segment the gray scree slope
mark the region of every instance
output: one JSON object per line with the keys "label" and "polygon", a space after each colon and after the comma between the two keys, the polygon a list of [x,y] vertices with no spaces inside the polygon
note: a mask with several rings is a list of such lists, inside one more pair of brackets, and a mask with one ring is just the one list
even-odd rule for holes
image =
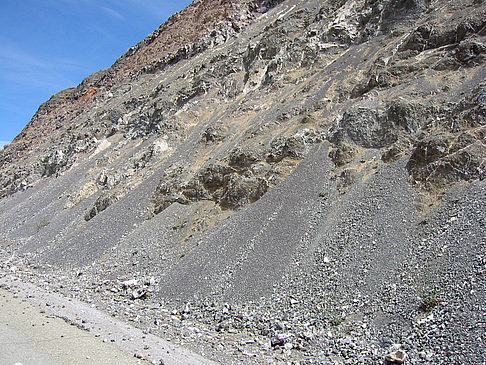
{"label": "gray scree slope", "polygon": [[203,1],[196,1],[122,56],[111,68],[91,75],[76,88],[65,90],[44,103],[23,132],[0,153],[0,216],[2,271],[52,291],[90,303],[123,321],[222,363],[374,364],[382,362],[431,363],[485,364],[486,266],[485,203],[486,113],[486,5],[482,0],[453,1],[441,0]]}

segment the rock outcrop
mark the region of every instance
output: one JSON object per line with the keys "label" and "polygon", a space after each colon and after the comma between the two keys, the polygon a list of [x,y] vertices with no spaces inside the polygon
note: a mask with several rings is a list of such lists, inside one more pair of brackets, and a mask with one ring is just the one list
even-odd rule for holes
{"label": "rock outcrop", "polygon": [[[99,305],[107,311],[150,332],[169,337],[223,363],[299,362],[309,364],[336,363],[440,363],[484,364],[485,263],[486,77],[486,5],[483,1],[413,0],[241,0],[219,1],[197,0],[123,55],[112,67],[89,76],[79,86],[59,92],[42,105],[21,134],[0,153],[0,214],[2,267],[25,280],[48,282],[53,289]],[[125,282],[149,283],[127,290]]]}

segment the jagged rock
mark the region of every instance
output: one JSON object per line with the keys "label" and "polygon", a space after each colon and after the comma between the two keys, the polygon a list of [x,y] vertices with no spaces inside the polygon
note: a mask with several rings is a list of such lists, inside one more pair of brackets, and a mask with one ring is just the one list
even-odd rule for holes
{"label": "jagged rock", "polygon": [[443,134],[441,135],[433,135],[426,138],[420,141],[416,147],[410,158],[411,165],[416,166],[424,166],[441,158],[449,154],[449,150],[452,143],[452,136],[447,134]]}
{"label": "jagged rock", "polygon": [[151,294],[150,293],[150,292],[146,290],[142,289],[136,289],[132,291],[130,295],[130,298],[134,300],[139,299],[144,299]]}
{"label": "jagged rock", "polygon": [[274,163],[282,160],[288,157],[296,159],[302,159],[305,153],[308,145],[322,141],[323,137],[318,133],[313,130],[308,129],[304,129],[287,138],[279,137],[273,140],[271,144],[271,150],[267,156],[267,160]]}
{"label": "jagged rock", "polygon": [[343,116],[330,130],[328,138],[333,144],[338,144],[348,140],[359,146],[367,148],[381,148],[390,145],[397,140],[397,133],[396,126],[387,119],[381,114],[376,111],[365,108],[359,108],[359,109],[347,112]]}
{"label": "jagged rock", "polygon": [[353,184],[358,180],[358,175],[357,170],[353,169],[345,169],[340,175],[338,179],[337,186],[338,190],[342,192],[348,187]]}
{"label": "jagged rock", "polygon": [[205,188],[203,184],[197,179],[191,179],[190,181],[183,186],[183,193],[185,197],[191,201],[210,200],[212,199],[210,194]]}
{"label": "jagged rock", "polygon": [[470,39],[468,39],[460,42],[457,47],[455,55],[458,60],[465,63],[469,63],[476,59],[479,56],[486,50],[486,46],[482,43],[478,41]]}
{"label": "jagged rock", "polygon": [[145,167],[152,158],[154,153],[153,146],[147,150],[141,151],[131,158],[131,162],[134,170],[137,171]]}
{"label": "jagged rock", "polygon": [[224,136],[223,130],[220,128],[212,126],[211,126],[207,128],[206,128],[203,133],[201,139],[203,141],[206,143],[218,142],[222,140],[223,140]]}
{"label": "jagged rock", "polygon": [[467,181],[474,179],[483,179],[485,175],[486,146],[470,135],[466,133],[458,137],[454,144],[452,135],[441,135],[431,136],[419,142],[413,153],[407,166],[410,170],[412,177],[417,181],[427,182],[428,185],[442,188],[456,182],[464,180]]}
{"label": "jagged rock", "polygon": [[124,289],[131,288],[135,288],[139,286],[139,284],[138,280],[134,279],[130,279],[122,282],[122,286]]}
{"label": "jagged rock", "polygon": [[404,130],[408,134],[413,136],[415,134],[423,127],[428,116],[433,114],[431,111],[419,104],[412,103],[403,99],[398,99],[388,104],[386,114],[386,119],[392,122],[396,126]]}
{"label": "jagged rock", "polygon": [[63,168],[68,165],[69,160],[67,155],[64,151],[60,150],[56,150],[51,154],[42,158],[40,161],[42,171],[41,172],[41,176],[49,177],[49,176],[53,175],[59,171]]}
{"label": "jagged rock", "polygon": [[292,337],[293,339],[293,335],[289,333],[279,333],[274,336],[271,341],[271,345],[272,347],[281,346],[285,345]]}
{"label": "jagged rock", "polygon": [[450,123],[445,126],[451,129],[455,132],[457,132],[479,127],[486,125],[486,86],[482,83],[469,95],[458,103],[452,111],[450,117]]}
{"label": "jagged rock", "polygon": [[214,191],[218,189],[223,188],[227,182],[227,177],[233,170],[228,166],[220,164],[215,164],[207,167],[201,170],[198,174],[198,178],[206,190],[210,191]]}
{"label": "jagged rock", "polygon": [[426,123],[429,117],[433,117],[433,113],[422,106],[411,103],[401,99],[389,103],[385,111],[374,110],[367,108],[361,108],[347,112],[329,129],[328,136],[329,141],[336,146],[336,152],[332,154],[332,158],[337,161],[341,160],[341,154],[345,161],[350,158],[351,151],[350,142],[364,148],[378,148],[389,147],[399,139],[406,140],[416,135]]}
{"label": "jagged rock", "polygon": [[337,166],[342,166],[352,161],[355,157],[358,152],[358,149],[349,143],[343,142],[334,147],[329,154],[329,156],[332,160]]}
{"label": "jagged rock", "polygon": [[230,165],[236,168],[248,168],[254,164],[258,161],[262,160],[262,157],[257,153],[259,152],[249,149],[236,148],[230,152],[229,161]]}
{"label": "jagged rock", "polygon": [[[484,295],[484,198],[486,117],[484,1],[372,0],[353,1],[339,0],[271,1],[255,0],[198,0],[131,49],[107,70],[87,78],[80,86],[57,94],[41,106],[25,130],[0,153],[0,268],[16,277],[89,302],[123,320],[136,321],[141,330],[190,346],[219,363],[380,363],[394,340],[401,341],[412,362],[461,363],[483,358],[481,324]],[[420,298],[438,291],[445,304],[429,312],[421,311]],[[136,286],[121,284],[136,277]],[[375,340],[389,336],[385,344]]]}
{"label": "jagged rock", "polygon": [[101,195],[95,202],[93,206],[84,216],[84,221],[88,221],[95,217],[95,216],[103,211],[107,208],[114,202],[118,199],[115,195],[109,195],[107,196]]}
{"label": "jagged rock", "polygon": [[385,360],[387,364],[404,364],[408,356],[407,355],[404,350],[397,350],[386,355]]}
{"label": "jagged rock", "polygon": [[400,158],[403,154],[406,149],[400,143],[396,143],[391,146],[391,147],[384,151],[382,155],[381,156],[382,161],[386,163],[390,163],[394,162]]}
{"label": "jagged rock", "polygon": [[228,207],[232,209],[236,209],[248,204],[256,201],[264,195],[268,189],[268,184],[266,180],[261,178],[246,177],[234,174],[229,179],[225,187],[225,191],[221,197],[221,205],[224,207]]}
{"label": "jagged rock", "polygon": [[[152,200],[154,207],[154,214],[158,214],[170,205],[175,202],[182,204],[204,200],[212,200],[226,209],[237,209],[254,202],[263,196],[269,188],[269,182],[263,177],[253,176],[253,173],[262,174],[267,171],[264,169],[252,169],[248,170],[260,157],[252,151],[235,148],[230,154],[229,158],[230,166],[223,164],[212,164],[203,168],[186,183],[181,183],[179,179],[175,178],[163,181],[159,184]],[[242,174],[249,174],[248,176]]]}
{"label": "jagged rock", "polygon": [[100,186],[108,188],[112,188],[116,186],[122,179],[121,175],[116,171],[112,172],[104,171],[102,171],[99,175],[96,181]]}
{"label": "jagged rock", "polygon": [[159,185],[156,188],[152,198],[153,212],[155,215],[160,213],[172,204],[176,202],[180,204],[187,204],[188,202],[187,198],[183,195],[180,188],[184,185],[177,179],[172,180],[167,180],[161,181]]}

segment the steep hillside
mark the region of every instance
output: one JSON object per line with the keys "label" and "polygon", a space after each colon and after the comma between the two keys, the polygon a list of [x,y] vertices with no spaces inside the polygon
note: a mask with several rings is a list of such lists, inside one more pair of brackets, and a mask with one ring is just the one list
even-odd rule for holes
{"label": "steep hillside", "polygon": [[[44,166],[39,166],[33,171],[24,171],[23,167],[33,163],[25,155],[47,153],[41,143],[56,130],[63,129],[87,109],[93,107],[100,97],[106,96],[111,88],[123,84],[129,85],[134,79],[144,74],[151,74],[183,59],[195,56],[208,48],[223,42],[236,33],[260,12],[265,11],[272,1],[264,0],[223,1],[194,1],[189,7],[174,15],[140,43],[130,49],[108,69],[94,73],[88,77],[77,87],[64,90],[53,96],[41,106],[25,129],[16,137],[9,147],[0,156],[0,165],[15,164],[17,169],[9,171],[9,177],[3,176],[1,196],[23,189],[31,182],[49,173],[42,170]],[[73,134],[70,142],[76,144],[70,154],[76,154],[85,151],[94,146],[89,135]],[[105,130],[104,134],[111,133]]]}
{"label": "steep hillside", "polygon": [[479,364],[485,363],[486,263],[485,205],[486,131],[486,5],[480,0],[351,0],[219,1],[199,0],[175,16],[105,70],[91,75],[78,87],[61,92],[42,105],[22,133],[0,155],[0,218],[3,271],[96,305],[111,314],[152,333],[169,338],[221,363],[237,363],[374,364],[407,356],[406,363],[446,363]]}

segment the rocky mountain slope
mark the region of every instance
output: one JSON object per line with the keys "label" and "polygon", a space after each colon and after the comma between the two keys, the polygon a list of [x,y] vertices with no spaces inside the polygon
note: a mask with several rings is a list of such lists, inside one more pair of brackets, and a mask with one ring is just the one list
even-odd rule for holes
{"label": "rocky mountain slope", "polygon": [[291,0],[279,1],[245,0],[218,1],[200,0],[174,16],[107,69],[91,75],[77,87],[60,92],[42,105],[22,133],[0,153],[0,219],[3,270],[69,296],[73,295],[143,329],[182,344],[211,359],[225,363],[372,364],[406,357],[406,363],[446,363],[479,364],[485,363],[486,267],[485,203],[486,131],[486,4],[479,0]]}

